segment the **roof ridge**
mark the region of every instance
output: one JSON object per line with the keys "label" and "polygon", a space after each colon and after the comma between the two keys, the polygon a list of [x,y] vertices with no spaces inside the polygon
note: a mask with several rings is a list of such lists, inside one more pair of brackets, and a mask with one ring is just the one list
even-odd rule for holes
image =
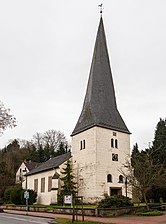
{"label": "roof ridge", "polygon": [[26,174],[28,176],[33,174],[38,173],[49,170],[55,168],[59,167],[59,165],[60,165],[66,161],[71,158],[71,152],[67,152],[67,153],[54,157],[42,163],[37,167],[31,171]]}

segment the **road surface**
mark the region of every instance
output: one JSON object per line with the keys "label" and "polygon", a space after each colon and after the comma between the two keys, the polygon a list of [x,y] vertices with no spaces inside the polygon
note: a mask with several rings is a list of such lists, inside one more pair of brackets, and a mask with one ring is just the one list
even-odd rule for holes
{"label": "road surface", "polygon": [[35,217],[26,215],[19,215],[3,213],[0,213],[0,224],[48,224],[48,220],[49,221],[53,219],[39,217]]}

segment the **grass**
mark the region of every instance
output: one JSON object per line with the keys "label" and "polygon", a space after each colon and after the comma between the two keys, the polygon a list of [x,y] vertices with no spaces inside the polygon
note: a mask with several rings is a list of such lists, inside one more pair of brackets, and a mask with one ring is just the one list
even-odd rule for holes
{"label": "grass", "polygon": [[[48,209],[49,210],[55,209],[58,208],[73,208],[69,205],[62,206],[54,205],[47,205],[35,204],[33,205],[29,205],[32,207],[44,207]],[[88,203],[87,205],[83,205],[83,208],[86,209],[86,208],[89,209],[94,209],[98,206],[94,205],[90,205]],[[76,205],[75,208],[82,208],[82,206],[80,205]]]}
{"label": "grass", "polygon": [[142,206],[146,206],[146,204],[144,203],[134,203],[134,206],[137,207]]}
{"label": "grass", "polygon": [[[58,224],[73,224],[72,221],[73,220],[62,218],[57,218],[56,221]],[[100,222],[87,221],[74,221],[74,223],[83,224],[105,224]],[[111,224],[110,222],[109,224]]]}
{"label": "grass", "polygon": [[1,204],[4,206],[15,206],[15,204]]}
{"label": "grass", "polygon": [[137,212],[136,215],[143,216],[161,216],[163,213],[159,211],[145,211],[143,212]]}

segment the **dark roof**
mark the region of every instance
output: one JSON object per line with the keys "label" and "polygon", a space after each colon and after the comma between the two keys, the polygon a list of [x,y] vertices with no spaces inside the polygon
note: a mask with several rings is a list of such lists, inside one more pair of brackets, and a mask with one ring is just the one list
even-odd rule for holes
{"label": "dark roof", "polygon": [[39,164],[39,163],[31,161],[24,161],[24,163],[28,169],[30,171],[37,167]]}
{"label": "dark roof", "polygon": [[57,168],[63,163],[71,158],[71,154],[69,151],[68,153],[58,156],[48,160],[40,165],[36,168],[26,174],[27,176],[42,172],[56,168]]}
{"label": "dark roof", "polygon": [[23,160],[25,161],[22,161],[20,165],[18,167],[16,171],[16,174],[20,168],[20,167],[23,162],[28,169],[30,171],[40,165],[40,163],[34,162],[30,160],[29,161]]}
{"label": "dark roof", "polygon": [[111,69],[109,59],[104,28],[103,21],[102,17],[101,17],[98,29],[91,66],[89,78],[85,97],[83,106],[82,111],[74,130],[72,136],[88,129],[95,126],[98,126],[127,133],[130,133],[117,109],[116,100],[113,81]]}

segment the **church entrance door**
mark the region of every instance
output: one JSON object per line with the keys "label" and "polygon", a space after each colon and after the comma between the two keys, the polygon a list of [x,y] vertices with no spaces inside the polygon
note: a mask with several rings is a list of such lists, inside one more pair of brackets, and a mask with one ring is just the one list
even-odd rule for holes
{"label": "church entrance door", "polygon": [[117,195],[122,195],[122,188],[118,187],[110,187],[110,196]]}

